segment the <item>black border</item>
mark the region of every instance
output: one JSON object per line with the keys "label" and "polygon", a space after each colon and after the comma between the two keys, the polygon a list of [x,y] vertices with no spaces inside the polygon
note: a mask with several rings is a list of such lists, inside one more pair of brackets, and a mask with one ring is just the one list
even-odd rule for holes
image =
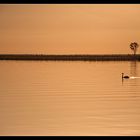
{"label": "black border", "polygon": [[140,0],[0,0],[0,4],[140,4]]}

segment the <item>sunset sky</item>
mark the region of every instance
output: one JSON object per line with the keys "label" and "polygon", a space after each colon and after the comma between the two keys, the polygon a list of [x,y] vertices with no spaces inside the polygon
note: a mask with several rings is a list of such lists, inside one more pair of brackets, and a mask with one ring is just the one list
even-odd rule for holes
{"label": "sunset sky", "polygon": [[[33,54],[124,54],[128,54],[132,53],[129,47],[130,43],[135,41],[140,44],[140,4],[31,4],[20,4],[10,4],[1,4],[0,7],[0,53],[16,53],[20,54],[24,53]],[[140,53],[140,47],[137,52]]]}

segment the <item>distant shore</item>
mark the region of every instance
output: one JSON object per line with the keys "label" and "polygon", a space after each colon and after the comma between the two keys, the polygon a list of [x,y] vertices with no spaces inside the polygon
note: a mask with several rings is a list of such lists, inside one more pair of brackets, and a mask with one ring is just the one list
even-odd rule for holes
{"label": "distant shore", "polygon": [[42,60],[51,61],[140,61],[140,54],[135,55],[135,56],[131,54],[122,54],[120,55],[116,54],[96,55],[82,55],[84,54],[80,55],[45,55],[37,54],[39,55],[31,54],[0,54],[0,60],[35,60],[44,61]]}

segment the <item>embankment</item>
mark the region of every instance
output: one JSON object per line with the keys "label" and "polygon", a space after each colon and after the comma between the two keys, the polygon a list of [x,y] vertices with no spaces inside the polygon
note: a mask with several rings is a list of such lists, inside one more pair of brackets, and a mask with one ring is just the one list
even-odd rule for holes
{"label": "embankment", "polygon": [[127,54],[129,55],[124,54],[120,55],[116,54],[110,55],[43,55],[27,54],[0,54],[0,60],[36,60],[43,61],[41,60],[52,61],[131,61],[135,60],[136,61],[140,61],[140,55],[138,54],[134,56],[134,55]]}

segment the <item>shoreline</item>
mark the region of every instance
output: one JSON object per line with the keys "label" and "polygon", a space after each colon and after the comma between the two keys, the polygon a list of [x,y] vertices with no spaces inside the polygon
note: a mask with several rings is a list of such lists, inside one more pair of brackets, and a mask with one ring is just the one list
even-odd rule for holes
{"label": "shoreline", "polygon": [[89,55],[84,54],[78,55],[79,54],[73,55],[75,54],[71,55],[52,55],[36,54],[0,54],[0,60],[31,60],[38,61],[36,60],[43,61],[140,61],[140,54],[136,54],[135,56],[132,54],[120,54],[122,55],[116,54],[108,54],[104,55],[100,54],[94,55],[89,54]]}

